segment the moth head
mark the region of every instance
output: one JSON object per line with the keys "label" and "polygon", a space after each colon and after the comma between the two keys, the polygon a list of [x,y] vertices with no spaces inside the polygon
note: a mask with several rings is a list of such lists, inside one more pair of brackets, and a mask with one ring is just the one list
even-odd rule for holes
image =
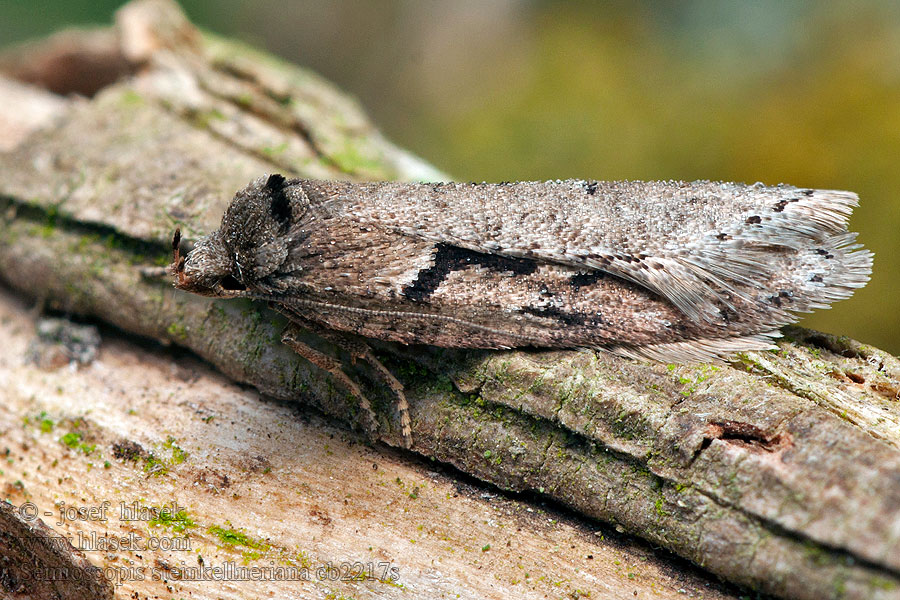
{"label": "moth head", "polygon": [[192,250],[185,255],[180,251],[180,230],[176,230],[173,239],[173,261],[171,269],[175,277],[175,287],[187,291],[201,295],[221,297],[240,295],[247,287],[233,277],[233,261],[217,232],[198,241]]}
{"label": "moth head", "polygon": [[173,243],[174,259],[172,269],[176,279],[175,287],[207,296],[231,297],[251,294],[252,290],[264,279],[279,269],[287,258],[292,226],[300,220],[308,207],[308,200],[299,182],[287,182],[283,176],[275,174],[257,179],[235,195],[224,216],[219,230],[200,240],[186,256],[182,256],[178,247],[179,237]]}

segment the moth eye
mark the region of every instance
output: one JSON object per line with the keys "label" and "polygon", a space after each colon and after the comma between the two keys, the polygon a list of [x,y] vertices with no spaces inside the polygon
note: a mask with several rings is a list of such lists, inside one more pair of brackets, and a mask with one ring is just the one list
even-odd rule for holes
{"label": "moth eye", "polygon": [[220,284],[223,289],[235,291],[242,291],[246,289],[244,285],[231,275],[228,275],[221,279]]}

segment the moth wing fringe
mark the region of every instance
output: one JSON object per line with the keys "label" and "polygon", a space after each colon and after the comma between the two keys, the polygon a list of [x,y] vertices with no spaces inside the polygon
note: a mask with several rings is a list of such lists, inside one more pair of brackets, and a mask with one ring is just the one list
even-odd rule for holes
{"label": "moth wing fringe", "polygon": [[709,338],[641,346],[619,345],[603,349],[615,355],[638,360],[644,359],[666,363],[702,363],[723,360],[737,352],[777,349],[772,339],[782,336],[778,330],[741,337],[725,338]]}
{"label": "moth wing fringe", "polygon": [[[846,232],[847,221],[858,199],[854,193],[828,190],[811,190],[809,194],[779,212],[773,210],[765,216],[770,220],[761,226],[748,226],[743,221],[725,232],[730,241],[720,241],[713,232],[708,234],[685,249],[666,256],[648,255],[642,262],[658,265],[658,268],[637,267],[638,263],[630,257],[620,258],[612,253],[578,259],[592,268],[605,271],[648,288],[671,302],[692,320],[714,322],[719,319],[720,306],[732,307],[728,295],[752,302],[754,293],[765,289],[784,267],[794,276],[793,303],[788,309],[795,312],[809,312],[850,296],[854,290],[865,285],[871,272],[872,254],[854,242],[857,234]],[[787,312],[773,308],[769,325],[777,326],[793,321]],[[808,270],[822,278],[818,285],[812,285],[804,279]],[[793,259],[785,263],[772,258]],[[830,255],[830,264],[823,255]]]}

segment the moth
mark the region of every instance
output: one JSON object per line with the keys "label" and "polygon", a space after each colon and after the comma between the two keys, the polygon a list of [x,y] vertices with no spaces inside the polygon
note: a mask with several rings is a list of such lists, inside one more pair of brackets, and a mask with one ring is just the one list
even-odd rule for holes
{"label": "moth", "polygon": [[368,362],[396,395],[405,442],[411,441],[410,423],[402,386],[374,356],[363,338],[461,348],[598,348],[629,357],[679,362],[707,360],[740,351],[771,348],[779,327],[797,320],[798,315],[848,297],[869,280],[873,256],[856,243],[846,224],[858,197],[850,192],[702,181],[608,182],[577,180],[489,184],[453,183],[360,183],[291,179],[275,174],[259,178],[235,194],[218,230],[201,239],[186,256],[180,252],[177,231],[173,271],[177,288],[202,295],[227,298],[244,297],[268,301],[292,321],[282,341],[342,381],[372,417],[370,405],[357,384],[341,368],[341,362],[298,341],[296,327],[310,328]]}

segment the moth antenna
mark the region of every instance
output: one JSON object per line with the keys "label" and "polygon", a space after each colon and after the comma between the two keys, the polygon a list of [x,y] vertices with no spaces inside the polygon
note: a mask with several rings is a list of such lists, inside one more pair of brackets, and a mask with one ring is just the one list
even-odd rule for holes
{"label": "moth antenna", "polygon": [[179,272],[183,270],[184,266],[184,257],[182,257],[180,251],[181,233],[180,228],[176,228],[173,235],[172,245],[173,255],[173,264],[175,268],[175,272]]}

